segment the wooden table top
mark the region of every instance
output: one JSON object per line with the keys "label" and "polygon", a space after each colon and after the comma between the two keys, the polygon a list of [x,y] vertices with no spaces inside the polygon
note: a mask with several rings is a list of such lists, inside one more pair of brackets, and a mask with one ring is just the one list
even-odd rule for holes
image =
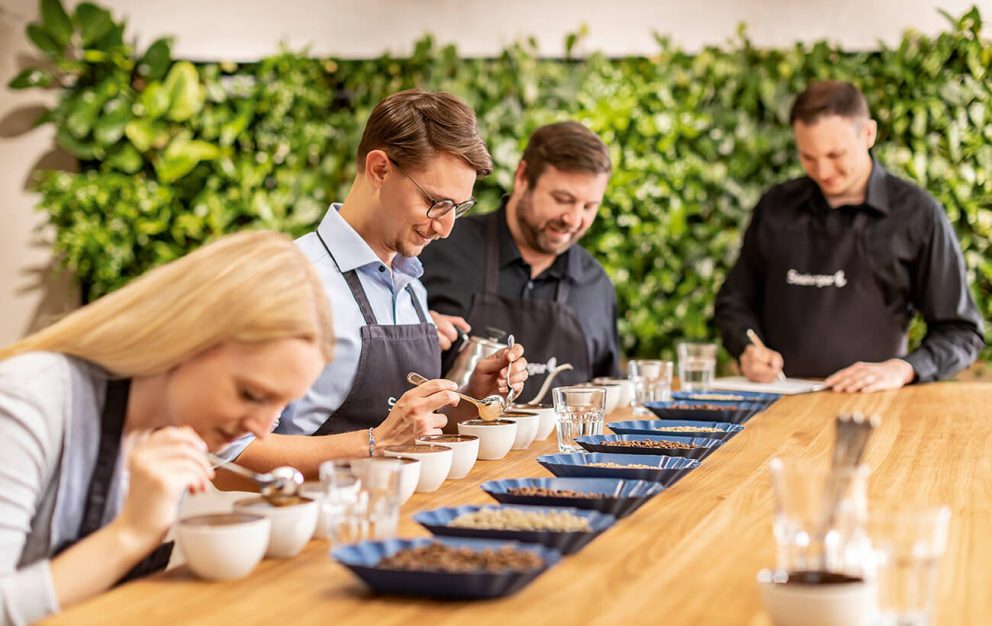
{"label": "wooden table top", "polygon": [[[953,511],[949,547],[942,566],[937,595],[936,625],[945,626],[987,623],[992,612],[992,409],[992,383],[937,383],[870,395],[843,395],[826,392],[783,399],[748,422],[745,429],[674,486],[613,527],[576,554],[567,557],[514,596],[491,601],[453,602],[373,596],[362,582],[328,558],[326,542],[313,540],[299,557],[288,560],[266,560],[246,579],[221,584],[196,580],[183,567],[121,587],[52,618],[46,624],[206,624],[347,625],[428,624],[432,626],[565,624],[768,625],[755,580],[756,571],[773,563],[772,496],[766,463],[775,456],[827,457],[832,443],[832,419],[840,411],[880,413],[884,420],[868,451],[870,502],[947,503]],[[400,536],[427,535],[410,517],[416,511],[443,506],[494,502],[478,487],[485,479],[548,476],[533,459],[556,448],[553,435],[500,461],[479,461],[466,479],[447,482],[434,494],[417,494],[404,506]],[[630,418],[626,412],[616,412],[608,420]]]}

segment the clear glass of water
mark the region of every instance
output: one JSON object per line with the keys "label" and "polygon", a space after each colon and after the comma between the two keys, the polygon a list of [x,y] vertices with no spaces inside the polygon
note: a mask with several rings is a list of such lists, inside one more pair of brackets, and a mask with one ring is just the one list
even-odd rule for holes
{"label": "clear glass of water", "polygon": [[926,508],[888,508],[872,507],[868,527],[875,559],[875,570],[880,626],[927,626],[931,621],[941,558],[946,551],[951,514],[946,505]]}
{"label": "clear glass of water", "polygon": [[671,400],[671,389],[673,378],[673,365],[671,361],[653,360],[631,360],[628,364],[628,378],[634,383],[634,413],[642,415],[650,415],[651,411],[644,406],[645,402],[663,402]]}
{"label": "clear glass of water", "polygon": [[558,442],[559,451],[563,453],[583,452],[585,450],[574,441],[576,437],[602,434],[605,410],[606,390],[601,387],[579,386],[567,386],[553,388],[553,398],[556,415]]}
{"label": "clear glass of water", "polygon": [[713,343],[681,342],[677,345],[680,388],[685,391],[708,391],[711,387],[716,367],[717,345]]}
{"label": "clear glass of water", "polygon": [[396,536],[400,506],[400,474],[403,462],[393,459],[371,459],[335,460],[322,463],[319,469],[323,494],[321,509],[327,536],[333,546],[359,542],[368,538],[388,539]]}

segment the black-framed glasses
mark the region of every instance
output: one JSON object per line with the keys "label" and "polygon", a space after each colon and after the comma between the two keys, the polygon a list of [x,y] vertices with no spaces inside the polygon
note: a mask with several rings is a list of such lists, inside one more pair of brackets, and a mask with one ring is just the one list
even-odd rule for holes
{"label": "black-framed glasses", "polygon": [[456,218],[461,217],[470,211],[476,204],[474,197],[460,203],[456,203],[453,199],[435,199],[415,181],[412,177],[408,175],[396,161],[389,157],[389,161],[412,183],[431,204],[427,211],[428,218],[433,219],[439,219],[443,217],[453,210]]}

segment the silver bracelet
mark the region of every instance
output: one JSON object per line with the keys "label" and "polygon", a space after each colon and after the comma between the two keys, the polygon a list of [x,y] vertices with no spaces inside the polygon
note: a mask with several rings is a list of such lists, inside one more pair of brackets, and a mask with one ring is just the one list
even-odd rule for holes
{"label": "silver bracelet", "polygon": [[375,449],[375,442],[373,428],[369,428],[368,433],[369,438],[369,442],[368,447],[369,457],[373,457]]}

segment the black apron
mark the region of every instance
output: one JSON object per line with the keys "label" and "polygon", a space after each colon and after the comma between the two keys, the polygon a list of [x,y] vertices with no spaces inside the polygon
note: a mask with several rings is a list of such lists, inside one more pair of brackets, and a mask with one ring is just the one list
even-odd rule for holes
{"label": "black apron", "polygon": [[769,270],[766,282],[761,322],[766,344],[783,355],[785,372],[788,376],[823,378],[858,361],[878,362],[906,354],[908,320],[900,320],[887,308],[872,269],[872,262],[866,246],[865,229],[868,219],[867,211],[860,209],[854,218],[852,227],[834,233],[828,232],[825,225],[811,215],[771,238],[772,252],[767,255]]}
{"label": "black apron", "polygon": [[[86,498],[83,517],[75,540],[65,542],[54,551],[57,555],[101,528],[119,455],[125,417],[131,382],[130,379],[107,380],[104,406],[102,411],[101,428],[97,460],[90,482]],[[117,584],[163,570],[169,562],[174,542],[168,542],[162,544],[129,571]]]}
{"label": "black apron", "polygon": [[535,393],[543,384],[548,372],[557,365],[568,363],[575,369],[561,372],[555,379],[556,386],[588,382],[592,376],[592,369],[585,335],[571,307],[566,304],[570,286],[568,277],[559,280],[554,301],[504,297],[499,295],[500,246],[499,241],[499,216],[503,214],[497,211],[486,222],[486,256],[484,293],[474,294],[467,321],[473,329],[498,328],[514,335],[516,342],[524,346],[529,374],[527,385]]}
{"label": "black apron", "polygon": [[[406,287],[419,319],[419,324],[379,325],[355,269],[342,273],[364,317],[365,325],[361,327],[361,352],[356,375],[344,403],[314,432],[314,436],[354,431],[377,426],[384,420],[395,400],[412,387],[405,377],[410,372],[417,372],[430,379],[440,378],[441,359],[436,328],[427,318],[410,284]],[[318,233],[318,237],[337,266],[333,254]]]}

